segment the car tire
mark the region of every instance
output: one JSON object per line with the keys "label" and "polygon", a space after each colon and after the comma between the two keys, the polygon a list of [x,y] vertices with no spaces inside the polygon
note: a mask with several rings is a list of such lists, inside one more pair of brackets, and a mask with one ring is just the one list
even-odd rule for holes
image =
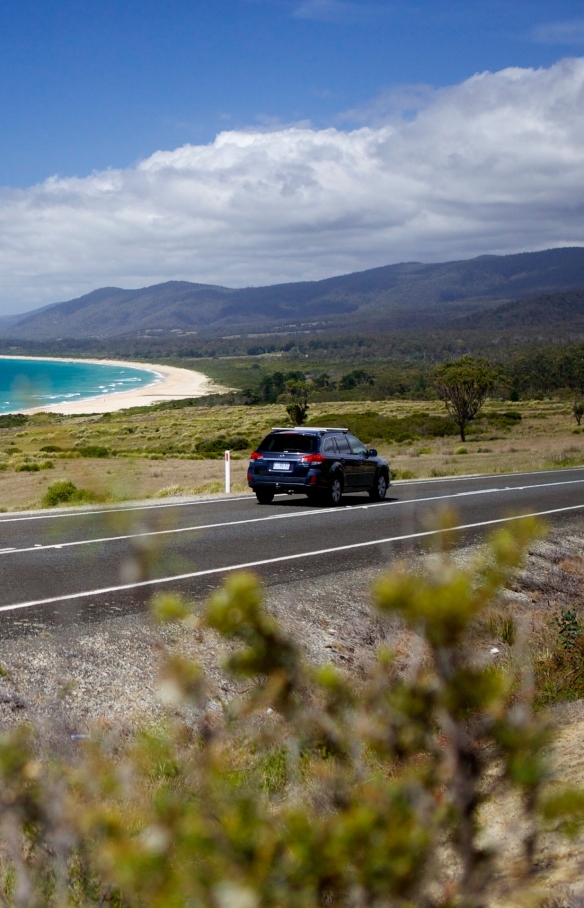
{"label": "car tire", "polygon": [[339,473],[335,473],[332,477],[328,488],[325,494],[323,503],[330,507],[334,507],[340,505],[342,499],[343,489],[343,482],[342,477]]}
{"label": "car tire", "polygon": [[382,471],[376,474],[374,486],[369,492],[369,496],[371,500],[376,502],[383,501],[385,498],[388,486],[387,475]]}
{"label": "car tire", "polygon": [[265,505],[270,504],[273,500],[274,496],[274,492],[269,490],[262,490],[264,489],[255,491],[257,500],[260,505]]}

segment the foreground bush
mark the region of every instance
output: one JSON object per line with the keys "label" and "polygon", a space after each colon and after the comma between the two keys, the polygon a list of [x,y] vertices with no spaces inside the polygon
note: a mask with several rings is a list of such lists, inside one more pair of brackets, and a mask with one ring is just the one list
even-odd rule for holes
{"label": "foreground bush", "polygon": [[[231,653],[226,668],[240,686],[240,696],[220,708],[195,663],[170,653],[161,680],[161,690],[176,718],[123,748],[94,739],[76,760],[40,755],[33,730],[21,730],[0,740],[1,835],[4,901],[9,905],[208,906],[212,908],[305,908],[312,906],[473,906],[525,904],[528,887],[537,886],[538,834],[544,821],[577,828],[584,810],[584,794],[551,787],[545,754],[550,730],[532,714],[530,671],[521,660],[504,670],[472,648],[473,626],[520,560],[534,530],[528,523],[494,536],[489,552],[469,570],[459,569],[443,554],[424,577],[397,570],[378,584],[374,597],[380,614],[401,618],[418,636],[418,653],[405,677],[397,676],[390,653],[382,650],[373,669],[358,684],[332,667],[306,665],[296,644],[261,607],[261,590],[252,575],[233,576],[211,599],[195,632],[210,628],[228,640]],[[513,816],[519,849],[511,868],[481,834],[481,811],[487,802],[512,792],[519,803],[520,820]],[[193,620],[178,597],[160,596],[154,606],[158,620]]]}

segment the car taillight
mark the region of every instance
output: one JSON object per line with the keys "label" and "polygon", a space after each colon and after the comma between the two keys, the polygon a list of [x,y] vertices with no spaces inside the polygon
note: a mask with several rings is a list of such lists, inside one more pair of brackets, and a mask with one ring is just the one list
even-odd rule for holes
{"label": "car taillight", "polygon": [[251,455],[251,460],[253,461],[261,459],[263,459],[263,454],[260,453],[256,451],[254,451]]}
{"label": "car taillight", "polygon": [[306,455],[301,458],[301,463],[306,464],[319,464],[325,461],[326,457],[322,454],[312,454],[310,455]]}

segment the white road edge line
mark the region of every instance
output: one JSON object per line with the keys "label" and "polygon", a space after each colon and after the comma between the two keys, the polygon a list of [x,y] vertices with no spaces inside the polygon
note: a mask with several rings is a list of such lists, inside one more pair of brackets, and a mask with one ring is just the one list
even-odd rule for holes
{"label": "white road edge line", "polygon": [[0,606],[0,613],[39,606],[58,603],[152,586],[177,582],[185,580],[249,569],[340,552],[436,535],[454,530],[460,531],[495,525],[528,518],[542,517],[565,512],[584,509],[584,504],[490,520],[481,522],[457,526],[452,528],[426,531],[329,548],[226,566],[138,582],[80,592],[42,599]]}
{"label": "white road edge line", "polygon": [[[102,507],[96,507],[90,510],[75,510],[17,516],[13,517],[0,517],[0,525],[6,523],[63,518],[83,517],[97,514],[124,513],[133,511],[152,510],[168,508],[179,508],[199,505],[250,500],[254,499],[254,494],[245,494],[237,496],[209,498],[174,502],[133,505],[124,508]],[[524,476],[532,476],[552,474],[556,475],[569,472],[584,470],[584,466],[535,471],[522,471],[506,473],[486,474],[473,474],[458,476],[424,478],[392,482],[389,488],[402,485],[409,486],[418,484],[445,483],[471,481],[478,479],[497,479],[503,482],[507,477]]]}
{"label": "white road edge line", "polygon": [[0,518],[0,524],[5,523],[63,518],[81,517],[114,513],[124,513],[133,511],[152,510],[170,508],[178,508],[198,505],[249,500],[256,497],[250,494],[237,496],[198,499],[192,500],[135,505],[127,507],[95,507],[89,510],[65,510],[39,514],[27,514],[20,516]]}
{"label": "white road edge line", "polygon": [[125,541],[132,539],[171,535],[272,521],[308,517],[315,517],[332,513],[341,514],[349,514],[357,510],[386,507],[396,508],[400,506],[422,504],[445,500],[453,500],[459,497],[512,492],[584,483],[584,479],[542,483],[525,486],[514,486],[501,488],[473,490],[438,496],[397,501],[385,501],[356,506],[348,505],[323,509],[305,510],[292,513],[276,514],[264,517],[258,517],[178,528],[80,540],[43,545],[37,544],[22,548],[12,548],[0,549],[0,556],[19,555],[33,552],[37,553],[49,550]]}

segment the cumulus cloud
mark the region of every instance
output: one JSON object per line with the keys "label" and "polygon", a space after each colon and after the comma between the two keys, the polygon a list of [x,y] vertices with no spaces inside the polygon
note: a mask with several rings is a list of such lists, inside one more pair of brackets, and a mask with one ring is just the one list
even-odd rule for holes
{"label": "cumulus cloud", "polygon": [[66,299],[102,285],[134,287],[169,279],[185,279],[236,286],[316,278],[403,260],[439,261],[490,252],[503,253],[565,245],[584,245],[584,59],[568,59],[548,69],[512,69],[475,75],[460,85],[436,91],[412,121],[398,119],[349,131],[295,127],[265,131],[223,132],[210,144],[158,152],[130,169],[97,172],[85,178],[53,178],[26,190],[0,190],[0,267],[5,310]]}

